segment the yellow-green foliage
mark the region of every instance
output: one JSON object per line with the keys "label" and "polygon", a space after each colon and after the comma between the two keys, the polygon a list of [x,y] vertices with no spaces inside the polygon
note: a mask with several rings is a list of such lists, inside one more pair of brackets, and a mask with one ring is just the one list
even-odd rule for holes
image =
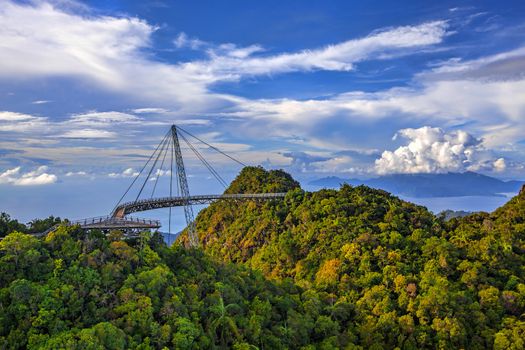
{"label": "yellow-green foliage", "polygon": [[[525,191],[491,214],[481,213],[445,222],[422,207],[401,200],[383,191],[344,185],[338,190],[323,190],[310,194],[298,188],[290,190],[285,200],[263,203],[215,203],[200,213],[196,221],[200,238],[206,252],[224,261],[242,264],[263,272],[265,276],[276,281],[288,281],[308,290],[319,302],[304,301],[314,312],[313,322],[324,316],[337,323],[336,345],[340,347],[359,345],[365,348],[521,348],[523,343],[523,318],[525,314]],[[247,173],[243,173],[235,181],[236,186],[242,188],[244,183],[258,183]],[[338,305],[345,305],[345,312],[338,311]]]}

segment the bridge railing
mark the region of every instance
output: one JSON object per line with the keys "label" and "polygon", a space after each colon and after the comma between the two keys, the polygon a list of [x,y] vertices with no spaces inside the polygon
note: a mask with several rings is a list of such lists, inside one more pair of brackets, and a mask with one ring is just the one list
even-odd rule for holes
{"label": "bridge railing", "polygon": [[85,219],[73,220],[68,223],[71,225],[92,225],[102,223],[115,223],[130,222],[134,222],[152,225],[160,225],[160,220],[147,219],[135,217],[127,216],[123,218],[116,218],[109,215],[107,216],[103,216],[87,218]]}
{"label": "bridge railing", "polygon": [[[287,193],[255,193],[251,194],[244,193],[240,194],[228,194],[206,195],[193,195],[188,198],[191,200],[198,200],[219,199],[242,198],[279,198],[284,197]],[[119,207],[123,207],[131,205],[146,203],[157,202],[161,202],[180,199],[181,200],[184,198],[180,196],[173,196],[171,197],[161,197],[150,199],[142,199],[135,201],[126,202],[119,205]]]}
{"label": "bridge railing", "polygon": [[[145,199],[123,203],[117,206],[110,215],[116,218],[132,212],[156,209],[163,207],[184,205],[185,201],[187,200],[192,204],[200,204],[209,203],[218,200],[240,200],[245,199],[249,200],[282,198],[286,196],[286,193],[244,193],[240,194],[224,194],[202,195],[194,195],[187,198],[176,196]],[[166,203],[170,203],[170,205],[166,205]]]}

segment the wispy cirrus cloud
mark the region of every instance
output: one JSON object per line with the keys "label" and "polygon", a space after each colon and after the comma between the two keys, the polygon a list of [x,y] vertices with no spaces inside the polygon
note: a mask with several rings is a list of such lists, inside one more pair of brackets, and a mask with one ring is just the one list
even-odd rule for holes
{"label": "wispy cirrus cloud", "polygon": [[[247,76],[278,74],[300,71],[323,70],[347,71],[353,69],[356,63],[369,59],[376,59],[378,53],[393,53],[399,50],[406,54],[407,49],[415,49],[440,43],[448,33],[446,21],[434,21],[412,26],[404,26],[374,32],[365,37],[351,40],[316,49],[297,52],[254,56],[264,49],[258,45],[239,47],[233,44],[216,45],[208,50],[208,59],[170,64],[152,60],[143,50],[151,45],[151,36],[158,28],[140,19],[132,17],[116,17],[68,12],[51,3],[39,2],[24,4],[1,0],[2,6],[0,13],[0,40],[4,48],[0,53],[0,76],[18,79],[24,77],[67,76],[90,81],[111,90],[149,100],[158,100],[184,103],[184,108],[199,109],[231,103],[219,94],[209,93],[208,87],[216,82],[237,80]],[[182,34],[174,41],[180,46],[202,46],[202,42]]]}
{"label": "wispy cirrus cloud", "polygon": [[96,126],[105,126],[121,124],[131,124],[143,122],[142,118],[137,117],[137,116],[125,113],[112,111],[106,112],[101,112],[93,111],[91,112],[71,115],[67,122],[69,124],[95,127]]}
{"label": "wispy cirrus cloud", "polygon": [[48,118],[43,117],[35,116],[28,114],[14,112],[8,111],[0,111],[0,132],[16,132],[18,133],[40,129],[47,127],[48,122]]}
{"label": "wispy cirrus cloud", "polygon": [[496,80],[500,81],[511,80],[513,81],[525,79],[525,47],[519,47],[519,48],[508,51],[486,56],[471,60],[463,60],[460,58],[453,58],[439,64],[429,71],[419,73],[416,77],[423,80],[479,80],[492,81]]}
{"label": "wispy cirrus cloud", "polygon": [[366,60],[375,60],[379,53],[385,54],[389,53],[393,55],[397,52],[402,55],[407,53],[401,50],[410,48],[417,51],[418,48],[424,47],[440,43],[447,34],[447,21],[433,21],[414,26],[405,26],[373,32],[368,36],[339,43],[316,49],[297,52],[253,57],[253,53],[263,50],[258,46],[252,46],[245,48],[240,48],[233,46],[223,54],[211,50],[210,59],[204,61],[187,63],[186,66],[190,69],[205,66],[218,77],[224,79],[240,78],[244,76],[250,76],[285,73],[300,71],[325,70],[330,71],[349,71],[354,69],[356,63]]}
{"label": "wispy cirrus cloud", "polygon": [[22,133],[23,134],[29,131],[38,131],[41,136],[77,139],[90,139],[115,138],[118,134],[114,130],[119,128],[123,125],[138,125],[142,126],[149,125],[163,125],[167,123],[154,120],[145,120],[142,118],[131,114],[113,111],[103,112],[92,111],[85,113],[73,114],[64,120],[57,121],[49,118],[8,111],[0,111],[0,132]]}
{"label": "wispy cirrus cloud", "polygon": [[169,110],[165,108],[151,107],[147,107],[145,108],[139,108],[131,110],[135,113],[140,114],[164,114],[169,112]]}

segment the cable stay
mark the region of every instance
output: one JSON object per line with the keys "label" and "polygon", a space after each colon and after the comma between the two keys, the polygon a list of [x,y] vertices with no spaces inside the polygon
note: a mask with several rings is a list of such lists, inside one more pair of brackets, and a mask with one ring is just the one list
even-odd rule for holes
{"label": "cable stay", "polygon": [[137,175],[129,186],[119,200],[115,206],[113,210],[114,211],[122,201],[127,194],[145,169],[151,160],[158,150],[161,145],[168,136],[169,132],[168,131],[164,137],[155,150],[148,159],[147,161]]}
{"label": "cable stay", "polygon": [[196,148],[181,134],[180,136],[186,143],[193,152],[197,157],[205,166],[220,184],[225,188],[227,187],[227,183],[226,182],[217,172],[206,160]]}
{"label": "cable stay", "polygon": [[230,155],[226,153],[214,146],[206,142],[194,135],[190,133],[184,129],[180,127],[176,127],[180,130],[190,136],[196,139],[202,143],[206,145],[219,153],[220,153],[239,164],[245,167],[247,166],[246,164],[238,160]]}

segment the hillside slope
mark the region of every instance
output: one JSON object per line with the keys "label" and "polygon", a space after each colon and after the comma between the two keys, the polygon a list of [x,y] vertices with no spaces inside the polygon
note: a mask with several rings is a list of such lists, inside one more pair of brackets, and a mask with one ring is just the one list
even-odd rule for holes
{"label": "hillside slope", "polygon": [[[284,200],[264,203],[216,203],[201,212],[197,219],[197,226],[202,244],[206,252],[224,261],[240,263],[262,272],[273,280],[289,279],[314,293],[332,295],[334,305],[350,304],[352,318],[339,321],[339,326],[354,337],[351,341],[367,348],[505,348],[513,346],[518,349],[523,345],[525,301],[525,254],[524,235],[525,201],[523,192],[502,208],[491,214],[475,214],[445,223],[422,207],[408,203],[379,190],[344,185],[338,190],[323,190],[309,194],[295,187]],[[245,174],[241,174],[235,183],[254,182]],[[338,316],[331,314],[330,318],[336,321]]]}
{"label": "hillside slope", "polygon": [[[307,303],[313,297],[292,284],[283,284],[267,281],[261,274],[248,269],[214,261],[198,250],[188,250],[176,245],[169,249],[163,243],[159,235],[151,237],[145,233],[139,241],[122,241],[119,232],[114,232],[108,237],[96,232],[87,235],[71,227],[62,227],[42,240],[20,232],[12,232],[0,241],[0,349],[123,349],[263,349],[298,349],[307,343],[321,347],[336,343],[333,332],[305,331],[303,325],[316,322],[318,315],[312,315]],[[329,307],[327,301],[316,299],[321,308]]]}

